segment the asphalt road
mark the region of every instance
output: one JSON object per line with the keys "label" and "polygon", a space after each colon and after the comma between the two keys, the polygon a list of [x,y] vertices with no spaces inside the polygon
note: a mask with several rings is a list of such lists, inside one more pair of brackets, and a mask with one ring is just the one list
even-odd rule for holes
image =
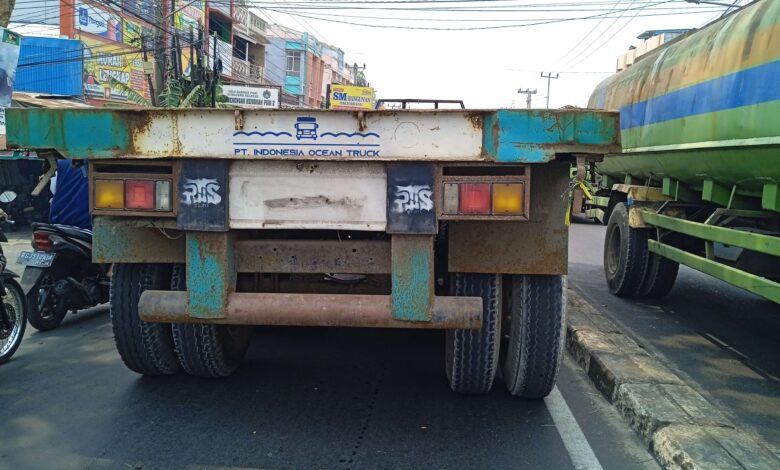
{"label": "asphalt road", "polygon": [[[143,378],[124,368],[115,350],[106,307],[68,316],[61,328],[41,334],[30,327],[22,345],[10,362],[0,367],[0,468],[16,469],[59,468],[173,469],[178,468],[308,468],[339,469],[372,468],[541,468],[558,469],[575,468],[574,462],[619,469],[658,469],[643,445],[568,358],[564,363],[558,385],[562,400],[526,401],[510,397],[499,380],[491,394],[480,398],[451,394],[443,372],[443,336],[441,332],[308,328],[258,328],[244,363],[233,377],[222,380],[201,380],[182,375],[166,378]],[[10,261],[28,244],[23,241],[4,245]]]}
{"label": "asphalt road", "polygon": [[594,306],[605,313],[629,334],[660,357],[692,386],[718,406],[739,425],[761,436],[780,456],[780,349],[778,341],[780,334],[780,306],[762,298],[683,266],[675,286],[666,298],[659,300],[622,299],[608,294],[603,272],[603,248],[605,227],[578,218],[572,226],[570,242],[569,284]]}

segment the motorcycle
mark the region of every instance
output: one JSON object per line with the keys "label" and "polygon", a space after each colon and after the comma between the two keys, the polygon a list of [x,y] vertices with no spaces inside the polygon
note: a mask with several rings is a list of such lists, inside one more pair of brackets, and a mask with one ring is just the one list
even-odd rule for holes
{"label": "motorcycle", "polygon": [[42,331],[54,329],[60,325],[68,311],[74,312],[108,302],[110,289],[109,265],[92,264],[92,231],[64,225],[41,223],[33,223],[32,252],[25,251],[20,254],[18,262],[25,266],[22,278],[21,285],[29,306],[28,321],[35,329]]}
{"label": "motorcycle", "polygon": [[[18,348],[24,335],[27,321],[27,305],[25,296],[20,285],[16,280],[19,276],[7,268],[7,261],[0,245],[0,364],[7,362]],[[12,201],[17,196],[13,191],[5,191],[0,196],[0,202],[7,203]],[[0,222],[4,222],[8,216],[0,209]],[[5,235],[0,229],[0,242],[8,242]]]}

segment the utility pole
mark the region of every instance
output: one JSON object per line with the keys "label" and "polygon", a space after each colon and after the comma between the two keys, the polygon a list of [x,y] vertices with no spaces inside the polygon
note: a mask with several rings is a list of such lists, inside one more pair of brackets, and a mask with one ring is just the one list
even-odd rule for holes
{"label": "utility pole", "polygon": [[152,93],[158,93],[162,90],[164,82],[164,75],[166,67],[166,55],[163,41],[165,40],[162,33],[164,26],[163,22],[164,16],[164,1],[157,1],[155,7],[155,22],[158,27],[155,30],[153,38],[154,58],[155,63],[154,78],[154,84]]}
{"label": "utility pole", "polygon": [[362,67],[358,67],[358,63],[354,63],[353,66],[353,84],[357,86],[367,86],[365,85],[367,84],[362,81],[358,81],[358,70],[364,71],[366,68],[365,62]]}
{"label": "utility pole", "polygon": [[9,0],[1,2],[0,9],[0,27],[7,27],[11,17],[16,1],[17,0]]}
{"label": "utility pole", "polygon": [[533,95],[537,93],[537,89],[531,90],[530,88],[525,90],[521,89],[517,90],[519,94],[526,94],[526,99],[527,109],[531,109],[532,98],[532,94]]}
{"label": "utility pole", "polygon": [[544,72],[543,71],[540,76],[547,79],[547,87],[546,108],[550,109],[549,108],[550,96],[550,83],[551,79],[558,79],[560,74],[556,73],[555,72],[554,76],[552,72],[549,72],[546,76]]}

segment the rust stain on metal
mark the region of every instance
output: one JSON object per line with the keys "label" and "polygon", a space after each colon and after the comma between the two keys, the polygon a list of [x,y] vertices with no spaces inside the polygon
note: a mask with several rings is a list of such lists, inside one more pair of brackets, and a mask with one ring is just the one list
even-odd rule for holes
{"label": "rust stain on metal", "polygon": [[358,128],[360,132],[362,132],[367,129],[366,120],[366,116],[364,112],[360,110],[357,114]]}
{"label": "rust stain on metal", "polygon": [[467,120],[468,120],[473,128],[477,131],[482,131],[484,124],[484,116],[480,113],[475,112],[471,112],[466,115]]}
{"label": "rust stain on metal", "polygon": [[245,122],[245,117],[244,119],[243,111],[236,109],[234,112],[235,130],[238,131],[243,131]]}
{"label": "rust stain on metal", "polygon": [[146,134],[150,131],[152,123],[152,114],[150,111],[142,112],[129,112],[125,115],[130,137],[129,148],[127,151],[128,154],[139,154],[137,146],[136,148],[136,143],[142,135]]}
{"label": "rust stain on metal", "polygon": [[448,258],[450,270],[454,272],[502,273],[509,274],[563,274],[567,273],[568,231],[565,225],[566,199],[562,197],[568,185],[569,165],[564,163],[531,165],[534,176],[534,184],[530,185],[529,211],[530,221],[488,221],[484,222],[462,221],[449,221],[449,251]]}
{"label": "rust stain on metal", "polygon": [[391,297],[386,295],[301,294],[229,293],[226,316],[222,318],[192,318],[187,311],[186,291],[145,291],[140,298],[138,309],[142,320],[152,322],[183,323],[207,323],[241,325],[312,326],[394,328],[439,329],[476,329],[482,326],[482,299],[478,297],[435,297],[430,321],[405,321],[393,319],[391,312]]}
{"label": "rust stain on metal", "polygon": [[179,156],[184,155],[181,138],[180,137],[180,131],[178,121],[178,113],[171,113],[171,127],[173,131],[172,141],[173,145],[171,149],[170,154],[175,156]]}
{"label": "rust stain on metal", "polygon": [[236,243],[237,272],[250,273],[260,272],[267,273],[335,273],[388,274],[391,270],[390,242],[384,241],[354,241],[350,240],[338,241],[286,240],[243,240]]}

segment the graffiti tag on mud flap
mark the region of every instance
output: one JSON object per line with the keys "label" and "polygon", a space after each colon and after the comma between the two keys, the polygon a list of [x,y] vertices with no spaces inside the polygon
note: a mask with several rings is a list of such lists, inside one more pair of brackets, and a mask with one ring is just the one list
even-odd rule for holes
{"label": "graffiti tag on mud flap", "polygon": [[404,186],[397,186],[394,193],[393,206],[392,210],[397,213],[408,213],[420,211],[429,211],[433,210],[432,191],[430,185],[408,185]]}
{"label": "graffiti tag on mud flap", "polygon": [[204,207],[211,204],[217,205],[221,203],[222,198],[219,192],[221,188],[216,179],[205,178],[191,179],[187,178],[182,185],[182,196],[181,203],[189,206]]}

